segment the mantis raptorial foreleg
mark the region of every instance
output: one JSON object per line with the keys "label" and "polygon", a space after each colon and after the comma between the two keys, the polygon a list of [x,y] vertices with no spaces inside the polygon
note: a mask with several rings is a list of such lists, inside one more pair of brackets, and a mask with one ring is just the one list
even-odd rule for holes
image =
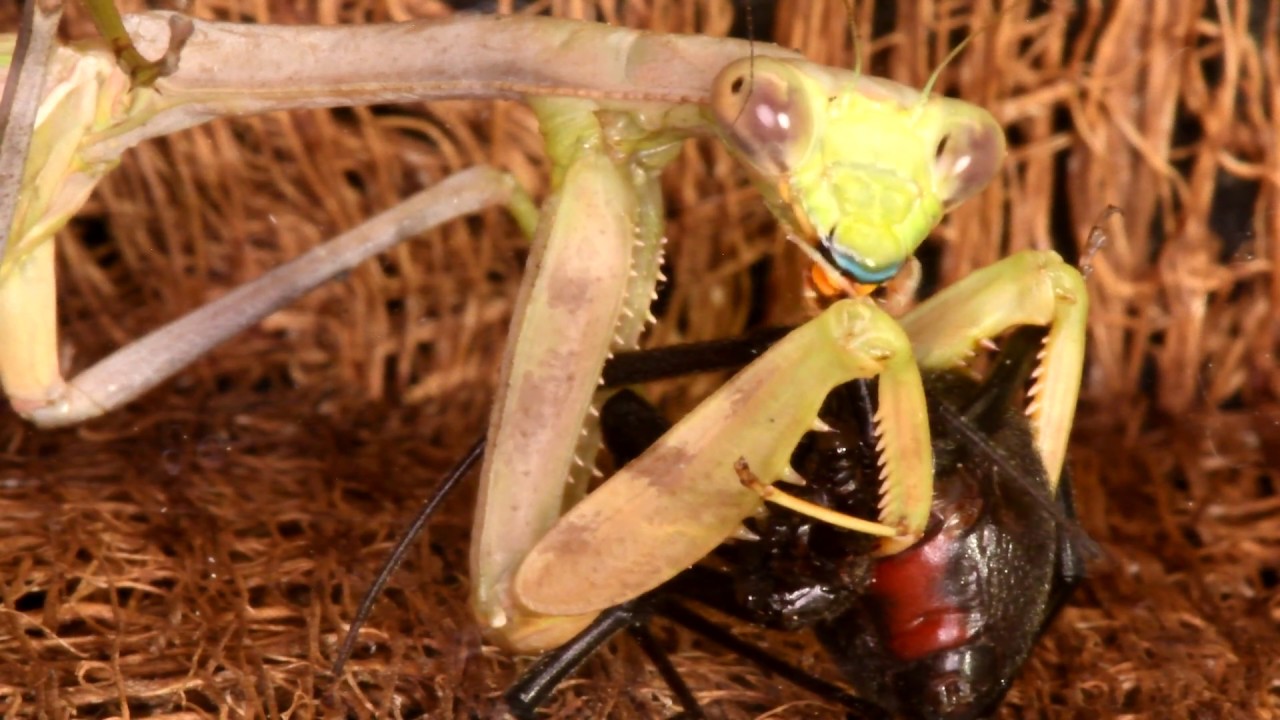
{"label": "mantis raptorial foreleg", "polygon": [[[596,114],[542,100],[543,129],[550,142],[576,148],[566,166],[556,168],[561,181],[546,207],[529,263],[546,271],[531,274],[521,288],[490,426],[491,450],[485,457],[472,546],[473,594],[477,609],[493,626],[504,627],[509,623],[492,583],[510,571],[557,520],[564,508],[583,494],[594,459],[597,427],[589,421],[597,384],[581,382],[584,375],[598,378],[609,353],[636,347],[658,266],[658,244],[641,233],[653,234],[654,222],[640,218],[658,202],[654,175],[638,185],[632,183],[630,162],[619,167],[610,158]],[[629,297],[633,290],[645,293],[643,297]],[[577,453],[589,453],[585,462]]]}
{"label": "mantis raptorial foreleg", "polygon": [[[1062,466],[1083,365],[1087,297],[1081,275],[1052,252],[1025,251],[981,270],[930,299],[897,323],[866,301],[843,301],[787,337],[682,420],[654,448],[626,466],[605,485],[566,514],[529,553],[510,582],[511,605],[530,612],[519,631],[504,635],[519,647],[537,649],[564,642],[556,633],[579,629],[595,612],[653,589],[709,552],[759,507],[762,492],[745,490],[725,457],[740,457],[739,465],[766,484],[795,473],[786,465],[792,449],[817,418],[817,410],[833,386],[858,377],[879,377],[877,429],[888,462],[914,462],[927,469],[932,462],[918,371],[908,352],[925,368],[942,369],[960,366],[981,342],[1022,324],[1049,327],[1026,409],[1051,487],[1056,485]],[[920,488],[905,482],[886,485],[880,519],[902,524],[889,526],[880,551],[889,555],[915,542],[925,519],[918,514]],[[885,466],[885,477],[928,477],[927,471]]]}
{"label": "mantis raptorial foreleg", "polygon": [[973,273],[934,296],[901,319],[921,366],[940,369],[957,366],[970,356],[980,341],[993,338],[1018,325],[1036,325],[1049,327],[1029,395],[1027,412],[1052,488],[1056,486],[1065,461],[1067,444],[1079,392],[1083,368],[1088,302],[1087,292],[1082,275],[1053,252],[1024,251]]}
{"label": "mantis raptorial foreleg", "polygon": [[[886,458],[899,465],[885,471],[901,478],[927,478],[932,461],[923,406],[923,389],[907,338],[895,321],[867,301],[848,300],[838,303],[782,340],[673,427],[660,444],[627,466],[567,514],[529,554],[512,581],[511,592],[523,607],[544,615],[578,615],[594,612],[652,589],[710,552],[761,506],[761,497],[740,484],[733,462],[741,456],[765,482],[774,482],[787,472],[791,453],[801,436],[811,429],[829,390],[852,379],[878,377],[883,433]],[[882,518],[892,521],[888,534],[897,536],[903,526],[923,522],[912,514],[920,504],[913,495],[928,489],[908,482],[891,487],[882,504]],[[572,572],[564,572],[567,559],[572,558]]]}

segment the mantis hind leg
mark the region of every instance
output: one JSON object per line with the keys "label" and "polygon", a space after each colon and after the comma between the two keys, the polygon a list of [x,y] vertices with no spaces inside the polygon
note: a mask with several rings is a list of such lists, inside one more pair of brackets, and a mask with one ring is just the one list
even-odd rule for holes
{"label": "mantis hind leg", "polygon": [[506,204],[526,226],[533,207],[511,178],[489,167],[474,167],[454,175],[318,247],[124,347],[68,381],[64,380],[58,365],[53,242],[47,242],[30,253],[0,285],[0,379],[15,409],[37,425],[51,427],[72,424],[103,414],[130,401],[169,378],[209,350],[317,286],[394,245],[445,222],[495,204]]}

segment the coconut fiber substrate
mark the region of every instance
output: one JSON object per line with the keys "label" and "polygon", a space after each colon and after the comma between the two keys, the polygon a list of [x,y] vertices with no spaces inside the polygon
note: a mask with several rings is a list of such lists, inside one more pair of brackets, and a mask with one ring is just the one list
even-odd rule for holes
{"label": "coconut fiber substrate", "polygon": [[[7,717],[498,717],[501,694],[528,663],[485,644],[468,607],[467,561],[474,488],[469,481],[443,508],[387,587],[340,678],[330,668],[359,600],[418,504],[484,427],[528,242],[506,214],[495,209],[412,240],[277,312],[128,407],[70,429],[40,432],[0,405],[0,708]],[[865,2],[853,2],[864,70],[919,88],[962,38],[982,30],[942,73],[936,90],[987,107],[1006,128],[1011,152],[991,187],[950,214],[919,252],[927,292],[1022,248],[1054,249],[1087,267],[1091,308],[1087,362],[1070,455],[1081,525],[1100,545],[1087,579],[1043,638],[1007,697],[1000,718],[1272,718],[1280,716],[1280,387],[1280,3],[1270,0],[929,1]],[[484,162],[510,172],[538,199],[548,192],[548,165],[532,113],[516,102],[448,102],[257,116],[203,125],[132,149],[57,239],[62,360],[67,375],[454,172]],[[740,167],[712,142],[691,142],[665,173],[669,274],[644,346],[705,339],[801,318],[801,255],[786,243]],[[652,629],[709,715],[726,718],[839,718],[842,709],[660,619]],[[633,641],[623,637],[599,652],[549,699],[548,717],[661,718],[680,712],[667,686]],[[200,18],[245,22],[352,24],[447,16],[452,10],[436,0],[194,0],[183,11]],[[542,12],[670,32],[746,35],[748,25],[727,2],[549,0],[526,8],[477,3],[472,12]],[[755,3],[750,32],[830,65],[852,67],[854,51],[844,2]],[[738,625],[735,632],[830,680],[840,680],[813,638]],[[724,377],[659,382],[649,393],[672,415],[689,409]],[[94,37],[82,7],[68,3],[63,39]],[[4,7],[0,28],[17,28],[17,9]]]}

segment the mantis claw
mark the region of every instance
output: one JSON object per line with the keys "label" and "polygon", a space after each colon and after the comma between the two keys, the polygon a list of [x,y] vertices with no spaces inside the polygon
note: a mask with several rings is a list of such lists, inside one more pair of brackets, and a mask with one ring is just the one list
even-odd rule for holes
{"label": "mantis claw", "polygon": [[1036,444],[1049,474],[1051,486],[1055,488],[1063,466],[1083,370],[1088,298],[1082,274],[1051,251],[1024,251],[979,270],[934,296],[903,318],[902,323],[910,338],[917,358],[923,367],[942,369],[959,365],[976,346],[1022,324],[1049,327],[1034,370],[1025,414],[1030,418]]}
{"label": "mantis claw", "polygon": [[784,468],[782,474],[778,477],[778,482],[784,482],[796,486],[803,487],[808,484],[804,477],[803,477],[788,465]]}
{"label": "mantis claw", "polygon": [[894,538],[902,534],[900,530],[883,524],[854,517],[799,498],[764,483],[751,471],[746,459],[740,457],[735,463],[734,468],[743,486],[759,495],[764,500],[839,528],[885,538]]}
{"label": "mantis claw", "polygon": [[810,429],[815,432],[825,433],[834,432],[834,429],[819,417],[814,419],[810,426]]}
{"label": "mantis claw", "polygon": [[[790,333],[677,424],[659,442],[564,515],[529,552],[511,579],[512,598],[523,611],[544,615],[583,616],[651,590],[708,553],[762,506],[760,493],[745,490],[737,474],[727,472],[723,457],[742,457],[751,472],[769,480],[783,476],[795,446],[810,427],[830,389],[853,379],[879,376],[880,404],[892,421],[883,423],[887,504],[879,523],[830,514],[833,524],[909,543],[925,529],[932,496],[932,453],[921,379],[900,325],[867,299],[839,301],[814,319]],[[771,501],[787,502],[788,495],[772,489]],[[572,562],[575,572],[563,573],[565,562]]]}

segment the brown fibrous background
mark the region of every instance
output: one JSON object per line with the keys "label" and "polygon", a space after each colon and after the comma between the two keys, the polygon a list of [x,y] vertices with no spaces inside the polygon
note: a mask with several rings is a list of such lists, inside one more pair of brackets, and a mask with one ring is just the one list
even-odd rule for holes
{"label": "brown fibrous background", "polygon": [[[466,557],[473,489],[449,501],[393,580],[341,678],[329,668],[357,602],[418,502],[483,427],[527,244],[504,213],[494,210],[411,241],[270,317],[129,408],[70,430],[40,432],[0,409],[0,707],[9,717],[214,716],[493,717],[502,692],[527,664],[483,643],[467,605]],[[856,27],[875,31],[866,68],[919,88],[960,37],[985,28],[944,72],[938,90],[988,107],[1010,132],[1011,154],[995,185],[951,214],[920,253],[928,272],[943,284],[1021,248],[1055,248],[1087,266],[1092,309],[1086,373],[1071,455],[1082,525],[1101,545],[1088,580],[1046,635],[1010,693],[1001,717],[1276,717],[1280,712],[1280,409],[1276,357],[1280,293],[1280,4],[1263,0],[1109,0],[1015,3],[1000,15],[989,0],[904,0],[891,18],[855,1]],[[531,113],[514,102],[454,103],[270,115],[210,124],[135,148],[58,239],[64,366],[72,371],[453,172],[484,161],[509,171],[539,198],[547,191],[546,161]],[[709,338],[800,316],[796,258],[737,166],[713,143],[692,143],[666,173],[672,284],[646,346]],[[841,717],[839,709],[661,621],[654,627],[704,706],[723,717]],[[553,695],[548,716],[644,718],[674,714],[670,691],[631,642],[616,641]],[[347,24],[442,16],[451,10],[432,0],[294,1],[195,0],[186,11],[198,17],[257,22]],[[729,3],[548,1],[534,9],[658,30],[725,35],[734,21]],[[845,3],[790,1],[756,23],[755,32],[830,65],[853,65]],[[809,638],[737,628],[829,679],[832,669]],[[652,395],[675,413],[706,395],[719,377],[659,384]],[[69,8],[66,37],[91,36],[82,12]]]}

